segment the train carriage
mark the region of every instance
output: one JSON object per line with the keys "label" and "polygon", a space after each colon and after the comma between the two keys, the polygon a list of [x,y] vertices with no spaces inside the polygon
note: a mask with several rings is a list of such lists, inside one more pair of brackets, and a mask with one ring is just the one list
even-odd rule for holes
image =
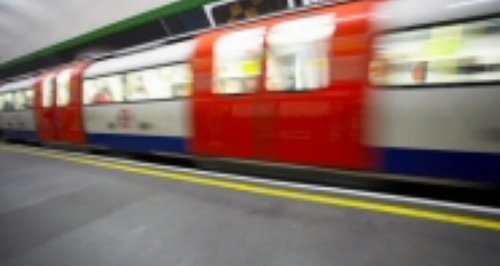
{"label": "train carriage", "polygon": [[373,116],[369,117],[372,129],[368,144],[379,150],[381,160],[378,171],[415,176],[454,179],[465,181],[500,184],[500,71],[500,20],[497,15],[500,10],[500,1],[482,1],[421,0],[417,1],[386,1],[380,4],[376,11],[376,22],[382,34],[378,36],[375,51],[374,68],[372,80],[375,87],[369,100],[373,103]]}
{"label": "train carriage", "polygon": [[124,151],[181,154],[188,152],[188,142],[191,136],[191,115],[188,97],[191,93],[192,81],[192,74],[188,61],[192,56],[195,42],[191,40],[143,52],[104,60],[97,62],[87,69],[84,74],[84,108],[85,126],[88,136],[88,144],[95,147],[115,149]]}
{"label": "train carriage", "polygon": [[372,168],[369,150],[362,141],[365,134],[362,124],[363,104],[368,87],[367,80],[367,67],[370,54],[371,32],[370,15],[373,5],[373,1],[362,1],[350,4],[314,9],[306,12],[287,15],[264,21],[207,33],[199,38],[199,42],[193,63],[196,78],[208,79],[214,82],[196,82],[193,102],[194,110],[194,152],[205,155],[232,158],[355,169],[367,169]]}
{"label": "train carriage", "polygon": [[0,126],[3,130],[4,138],[13,140],[36,141],[38,138],[36,131],[36,123],[33,114],[32,104],[33,94],[33,86],[35,82],[35,78],[28,78],[4,84],[0,89],[0,99],[1,121],[2,125]]}

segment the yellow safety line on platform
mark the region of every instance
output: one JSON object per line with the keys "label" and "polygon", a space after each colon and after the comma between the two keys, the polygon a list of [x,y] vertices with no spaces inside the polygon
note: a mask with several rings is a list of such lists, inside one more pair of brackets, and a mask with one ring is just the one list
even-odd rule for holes
{"label": "yellow safety line on platform", "polygon": [[195,184],[222,188],[262,195],[316,203],[335,206],[359,209],[402,216],[436,221],[480,228],[500,231],[500,220],[489,219],[456,214],[433,210],[429,210],[399,205],[383,203],[371,201],[346,198],[330,195],[312,193],[289,189],[270,187],[233,181],[217,179],[212,179],[193,174],[170,172],[125,163],[109,162],[83,156],[75,157],[74,153],[69,158],[67,153],[56,151],[42,151],[30,148],[10,147],[2,144],[1,149],[7,151],[24,153],[67,161],[117,170],[130,173],[142,175],[148,175],[166,179],[186,182]]}

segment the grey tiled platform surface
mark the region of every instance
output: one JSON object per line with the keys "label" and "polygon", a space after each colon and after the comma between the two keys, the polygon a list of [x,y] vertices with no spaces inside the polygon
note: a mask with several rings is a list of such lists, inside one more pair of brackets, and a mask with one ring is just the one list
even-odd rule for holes
{"label": "grey tiled platform surface", "polygon": [[350,265],[500,265],[500,233],[492,231],[363,211],[260,196],[125,173],[23,154],[0,151],[0,266],[21,265],[101,265],[236,266],[240,265],[259,266],[281,265],[285,266]]}

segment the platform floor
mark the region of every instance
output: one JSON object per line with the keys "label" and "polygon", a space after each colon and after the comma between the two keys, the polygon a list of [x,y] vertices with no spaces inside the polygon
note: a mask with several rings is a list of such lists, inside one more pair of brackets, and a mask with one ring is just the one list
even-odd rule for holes
{"label": "platform floor", "polygon": [[[274,186],[259,185],[261,192],[241,189],[246,184],[225,182],[234,185],[218,186],[208,183],[156,177],[143,168],[135,174],[134,166],[120,167],[104,163],[89,163],[71,153],[57,152],[57,156],[40,149],[0,144],[0,265],[51,265],[100,265],[237,266],[243,265],[262,266],[281,265],[285,266],[348,265],[455,265],[500,265],[500,223],[500,218],[494,214],[483,214],[433,206],[411,205],[412,210],[418,210],[413,218],[411,213],[400,215],[390,207],[408,208],[408,203],[380,201],[382,208],[372,210],[355,205],[349,206],[348,202],[379,202],[375,200],[342,195],[325,195],[341,199],[346,198],[346,202],[323,204],[314,201],[314,193],[307,191],[298,191],[311,196],[293,199],[287,193],[263,193],[278,189]],[[450,215],[449,222],[436,220],[429,213]],[[465,222],[452,220],[465,214]],[[477,226],[466,222],[478,220]],[[418,211],[427,215],[418,216]]]}

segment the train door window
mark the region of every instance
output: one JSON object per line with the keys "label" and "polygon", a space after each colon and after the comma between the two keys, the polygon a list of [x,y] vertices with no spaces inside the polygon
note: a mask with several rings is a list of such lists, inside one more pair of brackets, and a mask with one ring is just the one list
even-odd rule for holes
{"label": "train door window", "polygon": [[125,87],[123,75],[111,75],[113,76],[102,77],[94,79],[84,81],[84,102],[86,105],[97,104],[104,104],[116,102],[124,102],[124,97]]}
{"label": "train door window", "polygon": [[166,68],[156,68],[154,69],[149,69],[145,70],[137,71],[127,74],[126,79],[126,97],[127,101],[137,101],[155,99],[165,99],[172,98],[172,92],[169,80],[168,78],[170,69]]}
{"label": "train door window", "polygon": [[1,95],[0,93],[0,111],[8,111],[6,110],[7,108],[6,109],[7,101],[7,95],[6,93],[2,93]]}
{"label": "train door window", "polygon": [[225,1],[217,1],[214,3],[206,5],[205,8],[207,10],[210,19],[214,25],[222,25],[228,23],[232,23],[237,21],[249,19],[275,12],[291,8],[296,4],[297,0],[227,0]]}
{"label": "train door window", "polygon": [[0,92],[0,111],[3,111],[4,109],[4,94],[1,94]]}
{"label": "train door window", "polygon": [[83,101],[85,105],[88,105],[93,104],[93,98],[96,92],[96,80],[94,79],[87,79],[83,81]]}
{"label": "train door window", "polygon": [[[330,82],[330,62],[329,57],[331,46],[331,42],[335,28],[334,16],[330,15],[322,15],[311,17],[298,19],[277,24],[271,28],[267,38],[269,45],[269,49],[266,60],[267,64],[267,71],[266,86],[268,90],[275,91],[304,91],[315,90],[327,87]],[[300,32],[300,38],[296,35]]]}
{"label": "train door window", "polygon": [[1,104],[0,106],[2,111],[7,111],[7,93],[2,93],[4,94],[0,94]]}
{"label": "train door window", "polygon": [[53,105],[54,88],[53,79],[53,75],[49,75],[43,79],[42,84],[42,95],[43,93],[42,102],[42,107],[46,108],[48,107],[52,107]]}
{"label": "train door window", "polygon": [[25,91],[19,90],[15,92],[13,92],[14,98],[14,110],[25,110],[26,108],[26,100],[24,92]]}
{"label": "train door window", "polygon": [[189,64],[181,64],[177,65],[171,66],[172,70],[172,77],[171,81],[172,85],[172,89],[174,96],[179,97],[185,97],[190,96],[192,92],[193,80],[193,76],[192,71]]}
{"label": "train door window", "polygon": [[26,101],[25,100],[26,107],[27,109],[31,109],[33,107],[34,93],[33,89],[29,89],[22,91],[24,92]]}
{"label": "train door window", "polygon": [[6,110],[7,104],[7,94],[5,93],[1,94],[0,95],[0,99],[1,103],[0,107],[2,108],[0,110],[3,111],[8,111]]}
{"label": "train door window", "polygon": [[454,84],[492,82],[496,82],[500,80],[500,37],[500,19],[495,18],[483,20],[434,26],[426,28],[387,34],[381,37],[377,42],[375,58],[371,65],[370,75],[372,83],[381,86],[416,86],[438,84]]}
{"label": "train door window", "polygon": [[9,92],[4,94],[4,100],[3,111],[13,111],[15,108],[13,93]]}
{"label": "train door window", "polygon": [[56,78],[56,89],[57,91],[56,96],[57,94],[56,104],[57,106],[62,107],[66,106],[70,103],[71,95],[71,89],[70,85],[71,75],[71,69],[66,69],[58,74]]}
{"label": "train door window", "polygon": [[252,93],[257,89],[261,75],[262,67],[263,45],[264,39],[265,27],[244,30],[222,36],[215,44],[215,58],[214,93],[221,94],[239,94]]}

